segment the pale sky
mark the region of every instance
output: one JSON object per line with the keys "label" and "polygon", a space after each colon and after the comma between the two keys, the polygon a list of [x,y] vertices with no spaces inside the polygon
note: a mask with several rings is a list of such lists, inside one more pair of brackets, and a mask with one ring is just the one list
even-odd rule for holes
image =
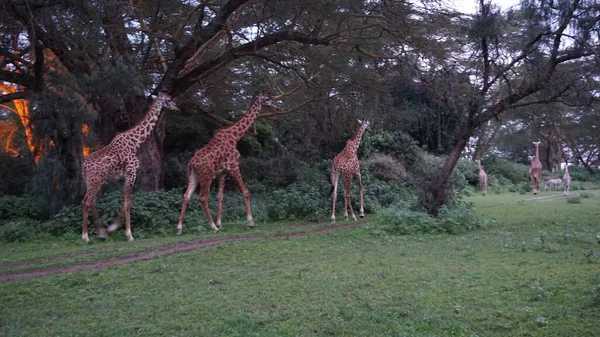
{"label": "pale sky", "polygon": [[[450,6],[454,7],[455,9],[464,13],[474,13],[477,9],[479,1],[477,0],[447,0]],[[492,0],[491,2],[499,7],[503,10],[505,10],[512,6],[518,5],[520,0]]]}

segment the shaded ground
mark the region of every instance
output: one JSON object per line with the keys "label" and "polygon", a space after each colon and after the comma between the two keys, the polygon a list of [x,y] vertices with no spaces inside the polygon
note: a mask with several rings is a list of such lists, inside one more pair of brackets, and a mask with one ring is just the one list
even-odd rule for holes
{"label": "shaded ground", "polygon": [[[237,241],[244,241],[264,239],[286,239],[305,236],[309,234],[314,234],[361,226],[367,224],[364,222],[341,225],[336,225],[293,233],[286,234],[227,237],[221,238],[203,239],[182,243],[170,244],[157,248],[148,249],[139,253],[129,254],[98,261],[80,263],[71,265],[61,266],[46,267],[30,270],[6,273],[0,273],[0,282],[7,282],[21,280],[25,280],[47,276],[78,271],[104,269],[112,266],[116,266],[144,260],[148,260],[172,254],[216,246],[226,243]],[[28,265],[88,256],[121,248],[123,244],[96,250],[69,254],[42,259],[28,260],[10,264],[1,265],[0,268]],[[300,224],[291,226],[296,228],[310,225],[312,224]]]}

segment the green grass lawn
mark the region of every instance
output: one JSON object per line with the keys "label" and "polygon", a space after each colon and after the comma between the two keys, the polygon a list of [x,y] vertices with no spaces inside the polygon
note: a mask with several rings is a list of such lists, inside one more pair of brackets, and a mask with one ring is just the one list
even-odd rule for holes
{"label": "green grass lawn", "polygon": [[[234,243],[101,270],[59,275],[27,281],[0,283],[0,335],[17,336],[328,336],[600,336],[600,259],[594,255],[600,253],[596,236],[600,231],[600,200],[597,194],[576,204],[567,203],[564,198],[541,201],[527,200],[534,195],[507,195],[472,196],[480,216],[496,219],[496,226],[463,235],[376,236],[370,235],[373,217],[368,217],[363,227],[282,240],[268,239]],[[248,231],[240,224],[226,225],[225,232],[146,239],[124,244],[120,239],[90,246],[81,245],[76,239],[4,245],[0,247],[1,263],[93,250],[117,245],[120,249],[83,258],[52,262],[62,264],[112,257],[175,242],[220,236],[263,235],[301,231],[307,228],[287,228],[286,224],[264,224],[255,231]],[[23,266],[0,269],[1,273],[33,267]],[[326,222],[311,227],[328,226]]]}

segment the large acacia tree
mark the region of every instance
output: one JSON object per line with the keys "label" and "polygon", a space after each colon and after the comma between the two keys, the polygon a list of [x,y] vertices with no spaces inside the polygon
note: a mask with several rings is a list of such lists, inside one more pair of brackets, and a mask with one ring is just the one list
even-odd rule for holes
{"label": "large acacia tree", "polygon": [[[221,122],[227,122],[210,113],[210,107],[222,101],[224,93],[218,90],[220,83],[230,83],[246,74],[262,73],[266,77],[259,79],[245,79],[244,86],[236,94],[248,99],[254,94],[257,86],[270,86],[273,91],[280,87],[284,93],[294,88],[300,79],[306,82],[303,97],[312,100],[336,96],[331,84],[343,77],[329,75],[332,70],[356,66],[356,59],[387,53],[387,57],[399,57],[399,50],[419,40],[403,34],[414,20],[414,26],[421,26],[419,17],[411,16],[415,10],[410,4],[391,0],[377,2],[356,0],[343,2],[319,0],[297,1],[204,0],[196,1],[156,0],[150,1],[90,0],[14,0],[0,4],[3,38],[0,48],[3,68],[0,72],[0,80],[18,85],[20,91],[0,97],[0,104],[16,99],[29,99],[32,105],[31,126],[38,138],[45,140],[46,162],[43,172],[55,175],[47,180],[47,188],[66,188],[64,183],[58,183],[56,175],[60,175],[72,197],[77,195],[82,157],[82,149],[86,142],[94,148],[107,143],[117,131],[122,131],[135,123],[147,107],[149,94],[165,91],[178,99],[184,108],[206,113]],[[165,129],[163,120],[140,151],[142,188],[148,190],[162,187],[162,145]],[[338,64],[322,62],[327,57],[341,60]],[[92,132],[86,141],[85,129],[89,124]],[[319,82],[318,77],[324,74],[328,75]],[[259,65],[260,71],[251,70]],[[48,169],[60,166],[59,170]]]}
{"label": "large acacia tree", "polygon": [[[431,203],[428,209],[433,215],[437,215],[439,208],[447,202],[448,183],[452,172],[470,139],[478,130],[492,119],[501,118],[512,113],[514,109],[527,107],[534,111],[539,104],[559,103],[572,97],[578,98],[584,93],[590,95],[597,89],[595,81],[588,81],[600,73],[598,56],[600,51],[600,3],[596,1],[565,0],[557,1],[537,0],[522,2],[521,9],[502,13],[487,1],[480,0],[479,10],[462,42],[465,47],[448,67],[467,76],[437,77],[429,82],[440,96],[463,102],[459,106],[463,111],[461,125],[453,146],[440,172],[438,179],[430,187]],[[470,80],[469,91],[456,91],[465,77]],[[453,79],[460,80],[454,84],[445,82]]]}

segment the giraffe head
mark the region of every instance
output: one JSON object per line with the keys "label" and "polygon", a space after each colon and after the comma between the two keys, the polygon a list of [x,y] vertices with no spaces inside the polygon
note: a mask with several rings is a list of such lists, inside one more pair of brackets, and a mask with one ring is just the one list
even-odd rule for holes
{"label": "giraffe head", "polygon": [[170,95],[164,92],[160,92],[156,98],[153,94],[154,99],[158,100],[161,104],[162,107],[171,110],[179,111],[180,109],[179,108]]}
{"label": "giraffe head", "polygon": [[542,142],[538,141],[537,142],[533,142],[534,145],[536,145],[536,147],[540,145],[539,144]]}
{"label": "giraffe head", "polygon": [[362,125],[363,131],[371,131],[371,123],[367,120],[363,121],[359,119],[358,118],[358,122]]}
{"label": "giraffe head", "polygon": [[264,90],[259,94],[258,98],[257,98],[262,106],[268,107],[276,111],[279,111],[279,107],[275,98],[265,90]]}

